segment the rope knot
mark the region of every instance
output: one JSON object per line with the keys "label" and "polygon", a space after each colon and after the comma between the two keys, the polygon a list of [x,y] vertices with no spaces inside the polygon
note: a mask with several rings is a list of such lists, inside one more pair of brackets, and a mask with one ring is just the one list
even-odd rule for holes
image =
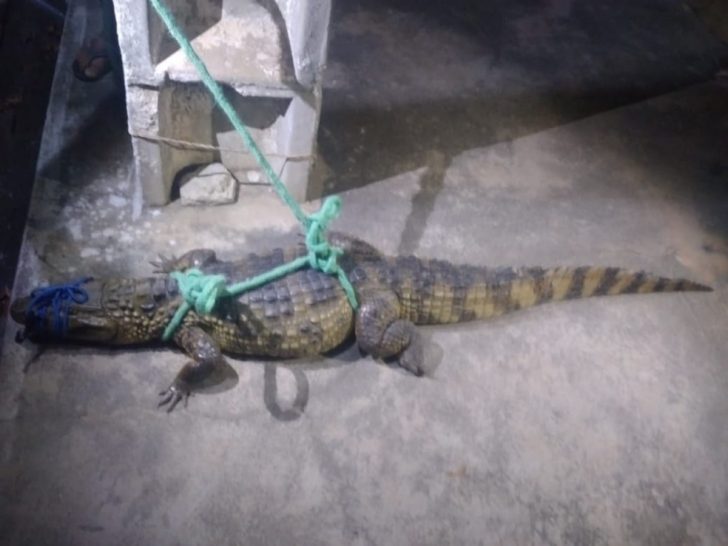
{"label": "rope knot", "polygon": [[338,265],[338,257],[344,252],[340,249],[331,246],[326,237],[329,223],[338,216],[341,208],[341,199],[335,195],[326,199],[318,211],[309,215],[307,219],[306,245],[308,250],[308,259],[310,267],[328,274],[337,274],[340,269]]}
{"label": "rope knot", "polygon": [[224,275],[206,275],[198,269],[190,269],[185,272],[173,272],[171,275],[177,282],[179,290],[187,304],[197,312],[201,314],[208,314],[212,312],[217,302],[218,298],[225,296],[227,292]]}

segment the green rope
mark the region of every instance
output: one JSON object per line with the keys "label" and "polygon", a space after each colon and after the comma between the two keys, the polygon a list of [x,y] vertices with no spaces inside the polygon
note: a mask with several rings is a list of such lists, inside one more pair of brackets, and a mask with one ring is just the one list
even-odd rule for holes
{"label": "green rope", "polygon": [[357,310],[358,304],[353,286],[337,261],[343,250],[331,246],[325,235],[329,222],[338,216],[342,201],[337,197],[328,197],[318,212],[307,215],[291,195],[253,139],[250,133],[225,95],[223,89],[211,75],[204,63],[195,51],[163,0],[150,0],[151,4],[198,73],[202,81],[242,139],[246,147],[268,178],[278,195],[288,206],[306,231],[306,243],[308,254],[250,279],[230,286],[225,286],[225,278],[220,275],[207,276],[197,269],[172,273],[172,277],[176,280],[184,301],[164,331],[163,339],[168,341],[182,322],[187,312],[192,309],[201,314],[211,314],[219,297],[234,297],[278,279],[307,265],[328,274],[337,276],[353,309]]}
{"label": "green rope", "polygon": [[198,269],[190,269],[184,272],[174,272],[170,275],[177,281],[179,290],[185,300],[177,310],[163,333],[163,340],[168,341],[180,325],[188,312],[192,309],[201,314],[208,314],[213,311],[219,298],[226,297],[235,297],[285,276],[306,266],[337,276],[353,309],[357,309],[358,305],[354,289],[345,273],[337,263],[337,259],[342,253],[341,249],[330,246],[324,236],[329,222],[338,216],[341,205],[341,199],[335,196],[327,198],[319,211],[309,216],[309,227],[306,234],[307,254],[242,282],[226,286],[224,275],[205,275]]}

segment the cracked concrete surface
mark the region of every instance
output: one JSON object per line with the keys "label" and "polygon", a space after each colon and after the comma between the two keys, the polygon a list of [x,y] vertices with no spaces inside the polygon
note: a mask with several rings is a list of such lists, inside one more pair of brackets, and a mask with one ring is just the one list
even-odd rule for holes
{"label": "cracked concrete surface", "polygon": [[[15,345],[8,327],[0,369],[0,539],[3,544],[702,544],[728,544],[728,341],[725,334],[728,323],[728,84],[711,79],[718,45],[679,3],[655,2],[619,2],[620,9],[578,2],[493,2],[484,14],[465,1],[450,3],[450,20],[403,2],[339,2],[333,22],[331,61],[321,138],[329,191],[344,191],[344,210],[335,228],[363,237],[390,252],[404,251],[474,264],[615,264],[711,283],[713,293],[618,297],[549,305],[478,324],[427,329],[440,363],[432,376],[421,380],[361,357],[351,348],[318,360],[284,364],[230,359],[230,379],[219,389],[192,397],[189,408],[167,415],[155,409],[156,392],[167,385],[185,358],[176,350]],[[294,236],[294,220],[266,187],[242,186],[238,203],[227,207],[142,209],[129,175],[130,149],[111,81],[91,86],[76,83],[60,61],[42,150],[39,173],[15,288],[19,293],[41,282],[80,275],[148,275],[153,256],[208,245],[227,257],[276,245]],[[68,55],[82,37],[66,32],[61,53]],[[477,17],[492,25],[487,37],[470,29]],[[607,48],[607,35],[624,28],[621,40]]]}

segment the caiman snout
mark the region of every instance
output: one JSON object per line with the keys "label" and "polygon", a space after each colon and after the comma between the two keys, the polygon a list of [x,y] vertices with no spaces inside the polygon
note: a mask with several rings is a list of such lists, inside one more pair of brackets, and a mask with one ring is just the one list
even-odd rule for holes
{"label": "caiman snout", "polygon": [[10,314],[13,320],[24,327],[17,339],[66,339],[75,341],[102,342],[109,342],[115,339],[118,329],[117,321],[106,313],[101,304],[98,286],[89,279],[70,283],[39,288],[33,291],[30,295],[16,299],[10,306]]}

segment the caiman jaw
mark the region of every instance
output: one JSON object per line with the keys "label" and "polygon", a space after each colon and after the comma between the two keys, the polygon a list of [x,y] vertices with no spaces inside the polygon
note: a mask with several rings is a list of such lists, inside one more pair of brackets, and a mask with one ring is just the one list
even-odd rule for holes
{"label": "caiman jaw", "polygon": [[26,315],[29,302],[29,297],[24,297],[15,300],[11,305],[10,310],[10,314],[12,319],[17,323],[21,325],[25,325],[26,319]]}
{"label": "caiman jaw", "polygon": [[[31,298],[25,297],[14,300],[10,307],[10,316],[16,323],[24,326],[26,324],[27,312],[30,299]],[[22,343],[27,336],[26,329],[24,328],[17,331],[15,337],[15,341],[18,343]]]}

